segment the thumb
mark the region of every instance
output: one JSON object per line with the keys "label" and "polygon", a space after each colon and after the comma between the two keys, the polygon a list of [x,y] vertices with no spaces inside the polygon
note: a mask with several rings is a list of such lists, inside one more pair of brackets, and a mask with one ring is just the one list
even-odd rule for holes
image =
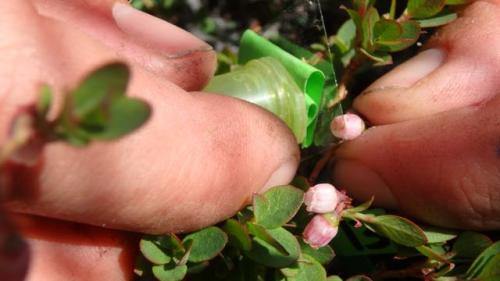
{"label": "thumb", "polygon": [[335,180],[357,197],[365,200],[375,194],[377,205],[399,209],[424,221],[445,226],[495,229],[500,227],[500,168],[499,146],[500,124],[499,119],[500,105],[498,91],[500,84],[500,54],[496,51],[500,46],[498,34],[500,21],[497,16],[500,11],[500,3],[496,1],[476,1],[465,9],[458,20],[440,31],[431,41],[428,49],[394,70],[371,85],[366,92],[355,101],[354,107],[376,126],[368,131],[359,139],[345,144],[338,152],[338,162],[335,168]]}
{"label": "thumb", "polygon": [[[80,81],[84,74],[109,61],[127,61],[131,68],[131,79],[128,92],[148,102],[152,108],[151,118],[140,130],[116,142],[96,143],[84,149],[76,149],[63,144],[50,144],[46,148],[37,167],[27,169],[19,167],[13,171],[14,195],[6,205],[10,210],[113,228],[153,233],[165,233],[191,230],[213,224],[232,215],[248,201],[254,193],[275,185],[288,183],[294,175],[299,162],[299,150],[293,135],[286,125],[270,113],[249,103],[223,96],[187,91],[200,88],[212,75],[214,52],[198,48],[205,44],[188,33],[160,20],[120,4],[101,6],[108,12],[96,13],[83,1],[37,1],[33,7],[29,1],[12,2],[0,4],[0,11],[16,16],[0,18],[0,30],[12,31],[2,38],[11,49],[36,51],[0,52],[0,61],[8,61],[17,68],[2,69],[13,85],[8,93],[0,92],[1,109],[13,113],[20,101],[33,102],[39,81],[50,81],[60,100],[63,90],[74,81]],[[151,38],[151,25],[161,32],[162,39]],[[57,16],[47,12],[49,7],[60,10]],[[0,122],[9,121],[8,115],[1,115]],[[39,62],[40,69],[34,69],[33,62]],[[9,84],[3,84],[0,79],[0,88],[8,88]],[[64,10],[64,4],[72,5],[70,9]],[[186,54],[182,50],[194,50]]]}

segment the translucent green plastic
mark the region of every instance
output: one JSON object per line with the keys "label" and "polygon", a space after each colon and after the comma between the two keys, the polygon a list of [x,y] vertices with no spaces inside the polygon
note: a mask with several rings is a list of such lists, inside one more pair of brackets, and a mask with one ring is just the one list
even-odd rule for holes
{"label": "translucent green plastic", "polygon": [[288,125],[295,135],[298,142],[300,143],[304,140],[308,123],[305,96],[281,63],[275,59],[270,57],[266,57],[258,59],[252,60],[245,65],[231,72],[214,77],[204,91],[217,93],[242,99],[260,106],[274,113]]}

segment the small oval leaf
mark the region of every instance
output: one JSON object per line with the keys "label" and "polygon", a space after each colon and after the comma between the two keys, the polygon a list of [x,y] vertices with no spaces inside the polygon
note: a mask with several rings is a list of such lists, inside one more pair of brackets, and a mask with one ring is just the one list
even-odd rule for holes
{"label": "small oval leaf", "polygon": [[446,242],[450,240],[454,239],[458,236],[457,235],[456,231],[449,230],[436,227],[423,227],[424,232],[427,238],[427,243],[429,244]]}
{"label": "small oval leaf", "polygon": [[325,265],[331,262],[335,256],[335,254],[333,250],[329,245],[325,246],[318,249],[314,249],[311,247],[306,243],[301,240],[299,241],[302,251],[303,254],[306,254],[313,258],[321,264]]}
{"label": "small oval leaf", "polygon": [[255,219],[257,223],[269,229],[278,228],[286,223],[296,214],[303,202],[304,192],[299,189],[289,185],[285,186],[279,186],[271,188],[263,194],[254,196],[253,203]]}
{"label": "small oval leaf", "polygon": [[162,249],[158,240],[157,237],[151,236],[146,236],[141,239],[139,244],[141,252],[146,259],[155,264],[160,265],[166,264],[170,262],[171,258],[164,249]]}
{"label": "small oval leaf", "polygon": [[160,281],[179,281],[183,280],[186,275],[187,271],[187,266],[185,265],[176,266],[174,262],[166,265],[157,265],[152,267],[152,271],[154,276]]}
{"label": "small oval leaf", "polygon": [[326,281],[327,276],[324,267],[320,263],[310,256],[304,254],[298,262],[298,271],[296,277],[296,281]]}
{"label": "small oval leaf", "polygon": [[121,97],[114,100],[109,108],[109,112],[105,112],[101,114],[92,115],[92,120],[82,120],[81,128],[92,138],[102,140],[111,140],[119,138],[137,129],[145,123],[149,119],[151,112],[149,105],[142,100],[124,97]]}
{"label": "small oval leaf", "polygon": [[210,260],[218,254],[223,250],[228,240],[227,236],[222,230],[217,227],[209,227],[188,235],[183,239],[183,245],[191,244],[190,254],[188,260],[195,263]]}
{"label": "small oval leaf", "polygon": [[412,222],[407,219],[397,216],[393,215],[382,215],[374,218],[372,222],[369,223],[370,228],[376,232],[382,235],[387,237],[394,242],[408,247],[415,247],[423,245],[427,243],[427,238],[423,230],[419,228],[416,224]]}
{"label": "small oval leaf", "polygon": [[229,243],[235,247],[241,249],[245,251],[249,251],[251,247],[251,239],[246,228],[237,221],[233,219],[228,219],[224,224],[223,229],[229,237]]}
{"label": "small oval leaf", "polygon": [[101,107],[105,100],[111,100],[116,97],[124,95],[127,87],[129,76],[129,69],[124,63],[113,63],[111,64],[105,65],[90,73],[71,94],[70,98],[72,103],[71,113],[77,118],[83,118],[88,114],[96,110]]}

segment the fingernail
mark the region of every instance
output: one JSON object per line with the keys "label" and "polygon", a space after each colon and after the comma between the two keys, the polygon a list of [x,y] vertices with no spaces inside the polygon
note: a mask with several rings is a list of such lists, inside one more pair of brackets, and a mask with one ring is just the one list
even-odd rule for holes
{"label": "fingernail", "polygon": [[411,59],[400,65],[376,81],[365,90],[364,94],[380,90],[395,88],[407,88],[412,86],[417,82],[430,74],[440,66],[441,66],[446,56],[444,50],[435,48],[423,51]]}
{"label": "fingernail", "polygon": [[166,56],[174,58],[188,55],[195,52],[211,51],[214,49],[205,42],[199,39],[190,33],[176,26],[158,18],[138,10],[127,4],[118,2],[113,5],[112,12],[113,17],[118,27],[135,41],[142,45],[162,51]]}
{"label": "fingernail", "polygon": [[349,195],[361,201],[368,201],[373,195],[375,198],[375,202],[377,205],[392,209],[398,209],[398,202],[388,186],[380,176],[372,170],[356,161],[350,160],[340,160],[335,164],[334,177],[334,181],[339,188],[345,188]]}
{"label": "fingernail", "polygon": [[286,162],[273,172],[266,183],[264,185],[260,192],[264,192],[270,188],[276,186],[289,184],[292,180],[295,175],[298,165],[298,160],[293,159]]}

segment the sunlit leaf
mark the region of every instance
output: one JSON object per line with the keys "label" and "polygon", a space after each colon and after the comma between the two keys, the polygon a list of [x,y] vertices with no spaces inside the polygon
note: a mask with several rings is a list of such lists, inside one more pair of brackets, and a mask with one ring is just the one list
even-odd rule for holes
{"label": "sunlit leaf", "polygon": [[261,195],[255,195],[253,199],[253,204],[256,223],[270,229],[279,227],[288,222],[297,212],[302,204],[303,200],[304,192],[299,189],[292,186],[278,186],[270,189]]}
{"label": "sunlit leaf", "polygon": [[424,231],[427,238],[427,243],[430,244],[437,243],[446,242],[453,239],[457,237],[457,232],[448,229],[444,229],[436,227],[432,227],[428,226],[426,227],[421,227]]}
{"label": "sunlit leaf", "polygon": [[416,224],[412,222],[407,219],[397,216],[391,215],[381,215],[383,216],[378,216],[368,224],[375,232],[381,235],[385,236],[394,242],[402,245],[410,247],[414,247],[423,245],[427,243],[427,239],[423,230],[419,228]]}
{"label": "sunlit leaf", "polygon": [[304,241],[300,240],[300,244],[301,248],[303,254],[306,254],[310,256],[320,263],[325,265],[331,262],[335,256],[333,249],[329,246],[320,247],[319,249],[315,249],[311,247],[306,243]]}
{"label": "sunlit leaf", "polygon": [[111,100],[119,96],[123,96],[125,94],[129,76],[129,71],[127,66],[121,63],[113,63],[102,67],[89,74],[71,94],[71,112],[74,117],[79,118],[83,118],[88,114],[94,111],[103,105],[107,100]]}
{"label": "sunlit leaf", "polygon": [[290,268],[282,269],[282,272],[285,274],[292,275],[293,277],[287,279],[287,281],[326,281],[326,271],[320,263],[310,256],[303,254],[294,266]]}
{"label": "sunlit leaf", "polygon": [[227,242],[228,238],[226,234],[222,230],[217,227],[212,226],[190,234],[186,236],[183,240],[183,244],[192,243],[190,249],[190,254],[188,258],[189,262],[200,262],[212,259],[223,250]]}
{"label": "sunlit leaf", "polygon": [[113,101],[109,109],[109,112],[104,112],[102,118],[95,122],[85,122],[88,120],[84,120],[81,126],[92,139],[109,140],[119,138],[137,129],[147,121],[151,114],[151,110],[148,104],[143,101],[137,99],[122,97]]}
{"label": "sunlit leaf", "polygon": [[155,264],[160,265],[169,263],[172,259],[170,255],[167,253],[166,249],[162,249],[159,241],[157,237],[153,236],[146,236],[141,239],[139,244],[141,253],[143,254],[146,259]]}

